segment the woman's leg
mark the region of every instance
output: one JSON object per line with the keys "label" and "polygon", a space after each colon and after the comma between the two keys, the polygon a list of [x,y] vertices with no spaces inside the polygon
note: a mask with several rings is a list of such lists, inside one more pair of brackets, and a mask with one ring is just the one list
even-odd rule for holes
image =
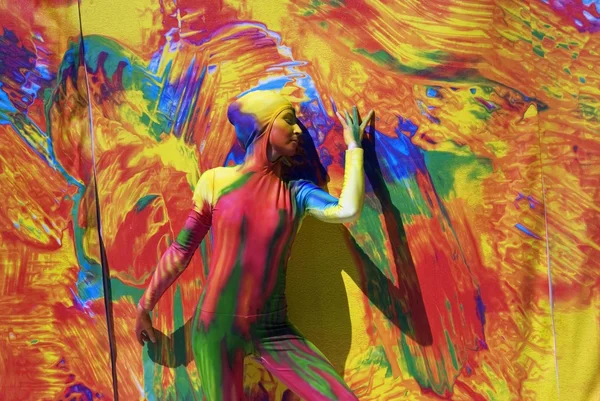
{"label": "woman's leg", "polygon": [[235,316],[223,315],[198,311],[194,320],[192,339],[192,343],[195,361],[200,377],[202,390],[205,401],[240,401],[244,399],[243,388],[243,375],[244,359],[249,342],[248,337],[239,334],[235,329],[236,325]]}
{"label": "woman's leg", "polygon": [[258,359],[269,371],[291,390],[306,401],[358,401],[358,399],[349,388],[325,356],[292,325],[286,319],[282,320],[274,316],[264,318],[257,331],[255,339]]}

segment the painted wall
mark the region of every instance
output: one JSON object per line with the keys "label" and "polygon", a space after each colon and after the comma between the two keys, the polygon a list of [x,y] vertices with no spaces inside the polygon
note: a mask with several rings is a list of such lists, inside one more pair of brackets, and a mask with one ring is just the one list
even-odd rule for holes
{"label": "painted wall", "polygon": [[[328,190],[338,196],[343,179],[343,140],[333,110],[358,105],[360,110],[376,109],[375,130],[365,145],[367,197],[361,220],[345,227],[305,220],[289,266],[288,291],[291,319],[331,360],[361,400],[598,400],[600,396],[600,245],[599,205],[600,171],[600,67],[600,4],[594,1],[372,1],[362,0],[300,1],[82,0],[42,0],[23,4],[0,0],[0,350],[0,392],[6,400],[113,400],[116,392],[121,400],[197,400],[203,391],[186,345],[186,333],[204,279],[211,248],[206,243],[181,278],[159,303],[153,320],[161,333],[159,346],[142,349],[133,337],[134,308],[158,259],[183,224],[199,174],[208,168],[235,163],[242,157],[225,115],[228,103],[241,92],[255,88],[280,89],[292,98],[328,175]],[[294,397],[250,359],[245,373],[249,400],[290,400]],[[104,242],[99,240],[98,215]]]}

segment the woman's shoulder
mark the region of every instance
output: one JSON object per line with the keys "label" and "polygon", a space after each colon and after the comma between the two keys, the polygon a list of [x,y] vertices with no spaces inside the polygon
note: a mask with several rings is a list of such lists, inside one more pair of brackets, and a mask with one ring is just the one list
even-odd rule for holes
{"label": "woman's shoulder", "polygon": [[212,199],[216,201],[222,193],[227,191],[228,188],[235,187],[237,183],[244,179],[246,174],[237,166],[232,166],[230,167],[217,167],[206,170],[202,173],[197,187],[202,187],[210,189]]}
{"label": "woman's shoulder", "polygon": [[297,179],[299,180],[294,180],[289,183],[289,187],[291,192],[298,202],[299,200],[300,204],[309,194],[316,190],[321,189],[315,183],[310,180],[306,179]]}
{"label": "woman's shoulder", "polygon": [[238,166],[229,166],[227,167],[215,167],[208,170],[203,174],[209,174],[213,180],[220,181],[226,181],[235,180],[238,176],[242,175],[242,174]]}
{"label": "woman's shoulder", "polygon": [[218,166],[220,167],[214,167],[206,170],[202,172],[200,177],[200,181],[212,181],[216,179],[225,178],[229,176],[236,175],[237,170],[238,170],[237,166],[228,167],[224,167]]}
{"label": "woman's shoulder", "polygon": [[293,190],[298,190],[310,188],[318,187],[313,181],[306,179],[296,179],[289,182],[290,188],[295,189]]}

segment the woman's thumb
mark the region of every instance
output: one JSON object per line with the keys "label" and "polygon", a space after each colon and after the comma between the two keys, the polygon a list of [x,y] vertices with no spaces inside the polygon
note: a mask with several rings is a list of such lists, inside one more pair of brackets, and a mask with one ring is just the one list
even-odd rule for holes
{"label": "woman's thumb", "polygon": [[156,338],[155,333],[152,327],[151,327],[146,330],[146,331],[150,340],[152,343],[156,343]]}

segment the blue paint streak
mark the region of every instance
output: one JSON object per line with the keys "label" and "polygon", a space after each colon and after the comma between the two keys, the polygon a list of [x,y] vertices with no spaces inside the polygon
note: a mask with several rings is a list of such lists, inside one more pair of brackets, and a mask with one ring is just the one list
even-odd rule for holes
{"label": "blue paint streak", "polygon": [[191,77],[193,76],[196,63],[192,62],[186,74],[188,77],[186,84],[181,86],[186,90],[182,90],[180,97],[181,99],[180,105],[174,129],[176,136],[181,137],[183,129],[193,113],[202,85],[206,75],[207,70],[206,67],[202,67],[198,80],[192,86]]}
{"label": "blue paint streak", "polygon": [[294,82],[291,78],[287,76],[282,76],[284,77],[279,77],[271,79],[266,80],[254,88],[244,93],[248,93],[253,91],[266,90],[279,90],[285,87],[286,83]]}
{"label": "blue paint streak", "polygon": [[2,89],[3,85],[0,81],[0,124],[10,124],[13,120],[8,118],[7,113],[16,113],[17,109],[14,107],[7,94]]}
{"label": "blue paint streak", "polygon": [[426,91],[426,96],[432,98],[438,97],[438,92],[435,88],[431,87],[428,87]]}
{"label": "blue paint streak", "polygon": [[515,227],[527,235],[533,238],[537,239],[541,239],[541,237],[540,237],[531,231],[523,225],[520,223],[519,223],[515,225]]}
{"label": "blue paint streak", "polygon": [[416,125],[411,121],[402,117],[398,117],[398,127],[396,131],[399,135],[403,133],[408,133],[411,138],[415,135],[418,129],[418,126]]}
{"label": "blue paint streak", "polygon": [[481,294],[479,290],[478,290],[476,295],[475,297],[477,313],[477,317],[478,317],[483,327],[484,325],[485,327],[486,320],[485,315],[486,307],[481,296]]}
{"label": "blue paint streak", "polygon": [[71,395],[76,395],[78,399],[81,399],[87,401],[91,401],[95,398],[100,398],[100,394],[96,393],[94,398],[94,394],[91,389],[83,384],[79,383],[69,387],[69,388],[65,395],[66,399],[70,399]]}

